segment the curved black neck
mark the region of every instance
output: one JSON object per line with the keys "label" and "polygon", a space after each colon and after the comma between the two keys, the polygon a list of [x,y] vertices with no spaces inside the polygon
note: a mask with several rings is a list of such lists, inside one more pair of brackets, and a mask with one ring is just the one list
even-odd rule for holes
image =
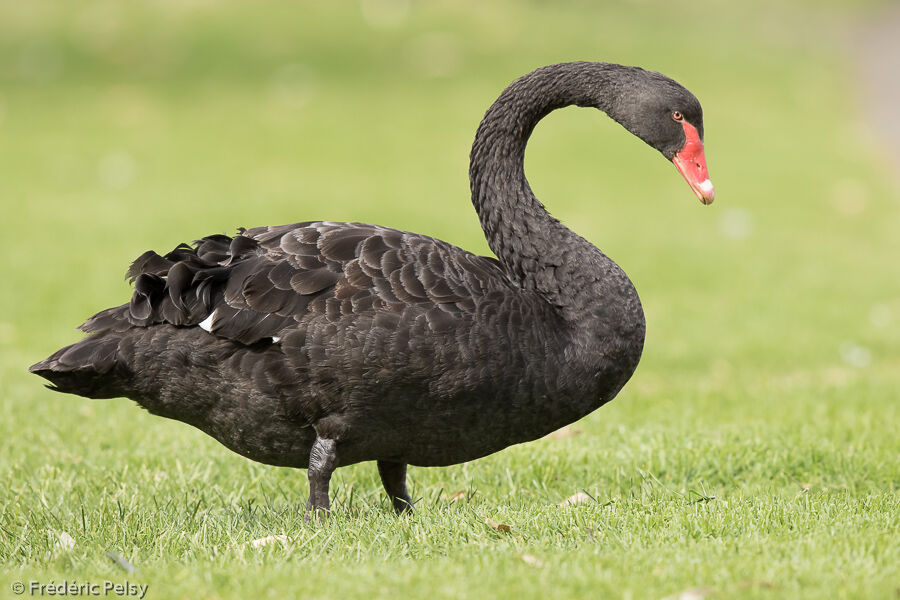
{"label": "curved black neck", "polygon": [[527,142],[538,121],[555,109],[570,105],[592,106],[610,113],[610,103],[604,91],[617,66],[600,63],[568,63],[539,69],[513,82],[489,109],[478,128],[470,159],[470,179],[472,199],[491,250],[495,253],[511,277],[524,288],[537,291],[564,312],[579,313],[601,299],[585,297],[585,285],[598,281],[618,268],[595,247],[552,217],[533,193],[524,173],[524,155]]}

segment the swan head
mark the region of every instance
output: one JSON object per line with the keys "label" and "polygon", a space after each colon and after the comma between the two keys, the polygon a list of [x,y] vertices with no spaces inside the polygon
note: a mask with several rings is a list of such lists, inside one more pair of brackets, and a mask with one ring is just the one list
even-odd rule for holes
{"label": "swan head", "polygon": [[632,67],[616,80],[617,94],[610,100],[598,106],[632,133],[657,150],[668,160],[672,162],[704,205],[712,204],[715,196],[713,185],[709,178],[704,151],[702,107],[696,97],[688,90],[673,80],[661,74]]}

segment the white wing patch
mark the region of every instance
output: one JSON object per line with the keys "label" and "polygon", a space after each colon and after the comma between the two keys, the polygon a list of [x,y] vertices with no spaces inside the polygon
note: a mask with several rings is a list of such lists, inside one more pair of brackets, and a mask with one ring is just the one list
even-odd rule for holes
{"label": "white wing patch", "polygon": [[213,311],[206,319],[198,324],[198,326],[208,332],[211,332],[212,327],[216,311]]}

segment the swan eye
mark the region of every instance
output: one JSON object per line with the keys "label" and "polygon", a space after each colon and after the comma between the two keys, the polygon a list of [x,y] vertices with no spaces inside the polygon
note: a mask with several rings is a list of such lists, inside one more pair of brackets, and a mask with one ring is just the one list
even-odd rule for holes
{"label": "swan eye", "polygon": [[676,121],[682,121],[684,117],[683,118],[683,114],[679,111],[674,111],[672,114],[672,118]]}

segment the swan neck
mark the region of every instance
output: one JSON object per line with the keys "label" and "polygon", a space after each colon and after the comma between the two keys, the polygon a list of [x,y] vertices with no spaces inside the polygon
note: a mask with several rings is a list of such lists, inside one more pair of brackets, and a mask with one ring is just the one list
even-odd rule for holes
{"label": "swan neck", "polygon": [[564,284],[580,267],[602,272],[610,261],[592,245],[552,217],[533,193],[524,172],[524,158],[527,142],[537,123],[553,110],[569,105],[592,106],[605,110],[603,95],[597,92],[595,76],[589,86],[577,64],[570,63],[540,69],[514,81],[488,110],[478,129],[470,158],[470,178],[472,199],[489,245],[512,279],[524,288],[541,292],[551,303],[564,307],[572,304],[572,286]]}

